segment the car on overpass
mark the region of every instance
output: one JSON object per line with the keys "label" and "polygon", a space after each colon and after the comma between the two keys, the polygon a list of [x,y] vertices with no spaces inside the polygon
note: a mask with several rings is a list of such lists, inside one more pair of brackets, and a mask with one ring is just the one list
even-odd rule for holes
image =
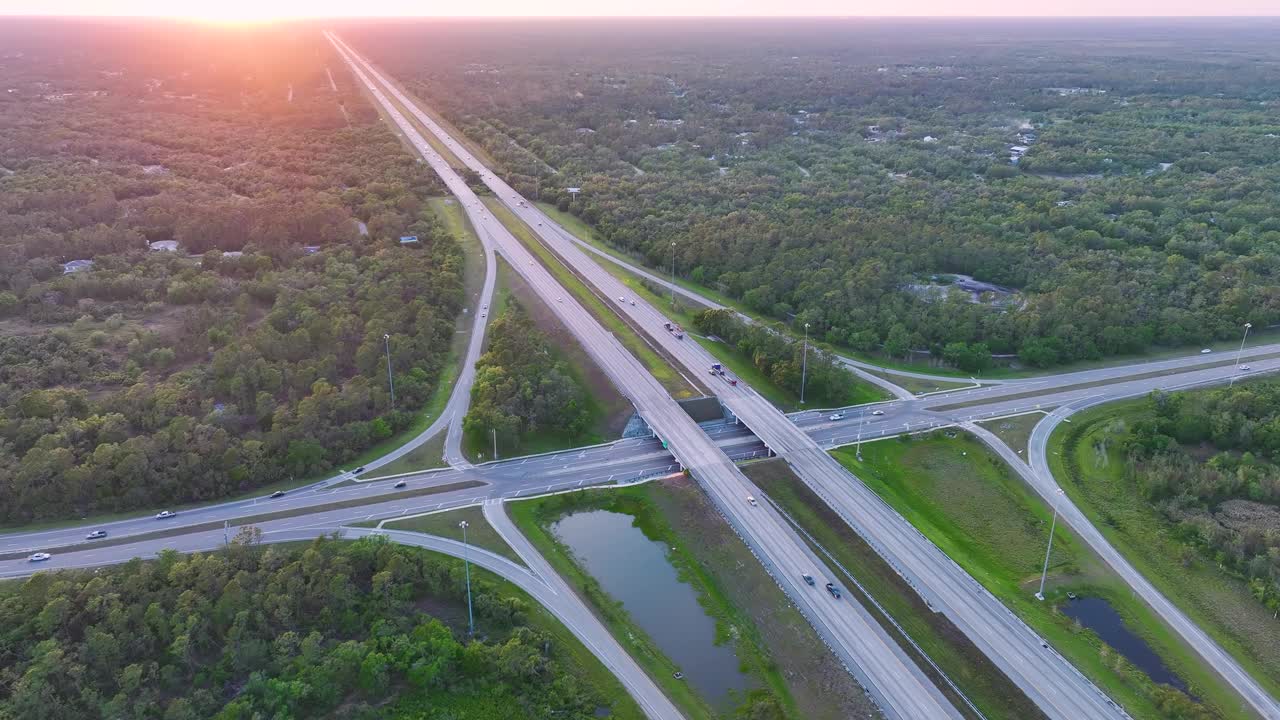
{"label": "car on overpass", "polygon": [[177,516],[176,512],[166,510],[160,512],[155,515],[155,519],[160,520],[169,519]]}
{"label": "car on overpass", "polygon": [[86,540],[92,540],[99,539],[107,537],[108,533],[103,530],[96,530],[87,534],[85,537]]}

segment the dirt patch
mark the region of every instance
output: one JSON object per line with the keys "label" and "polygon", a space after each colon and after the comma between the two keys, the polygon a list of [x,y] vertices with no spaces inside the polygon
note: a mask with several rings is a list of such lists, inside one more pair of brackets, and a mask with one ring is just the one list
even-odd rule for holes
{"label": "dirt patch", "polygon": [[751,620],[760,635],[758,644],[769,651],[769,663],[777,668],[789,690],[800,717],[815,720],[878,716],[873,704],[851,675],[838,664],[812,628],[792,606],[773,580],[729,527],[695,482],[681,476],[658,480],[662,491],[651,493],[651,497],[683,539],[683,546],[714,579],[727,595]]}

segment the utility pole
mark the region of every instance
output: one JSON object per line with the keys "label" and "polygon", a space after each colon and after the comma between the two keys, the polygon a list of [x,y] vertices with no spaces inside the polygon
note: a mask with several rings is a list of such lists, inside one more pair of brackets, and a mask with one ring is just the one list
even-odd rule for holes
{"label": "utility pole", "polygon": [[[1244,325],[1244,333],[1235,361],[1235,370],[1239,372],[1240,366],[1240,361],[1242,353],[1249,331],[1252,327],[1251,323],[1246,322]],[[1237,375],[1234,372],[1228,387],[1233,386]]]}
{"label": "utility pole", "polygon": [[674,309],[675,302],[674,300],[675,278],[675,258],[676,242],[672,240],[671,245],[671,305]]}
{"label": "utility pole", "polygon": [[468,546],[466,536],[467,521],[463,520],[459,524],[463,534],[464,552],[464,566],[466,577],[466,583],[468,607],[469,636],[474,637],[474,624],[473,619],[471,590],[469,574],[469,559]]}
{"label": "utility pole", "polygon": [[493,457],[495,461],[499,459],[496,441],[496,428],[491,428],[493,441]]}
{"label": "utility pole", "polygon": [[[1056,529],[1056,519],[1058,515],[1058,500],[1055,496],[1053,507],[1054,511],[1044,563],[1042,571],[1042,576],[1038,592],[1034,594],[1038,600],[1043,601],[1044,597],[1043,592],[1047,576],[1047,569],[1051,553],[1053,536]],[[1063,494],[1063,490],[1059,488],[1055,491],[1059,497]]]}
{"label": "utility pole", "polygon": [[384,334],[384,343],[386,354],[387,371],[390,394],[390,399],[391,407],[394,408],[395,402],[395,396],[394,385],[392,375],[392,369],[390,352],[389,347],[390,334]]}
{"label": "utility pole", "polygon": [[223,527],[224,535],[224,548],[229,549],[229,536],[228,538],[229,530],[229,521],[224,519],[224,529]]}
{"label": "utility pole", "polygon": [[800,404],[805,404],[805,387],[807,375],[807,353],[808,335],[810,324],[806,322],[804,325],[805,333],[803,354],[802,363],[802,383],[800,393]]}

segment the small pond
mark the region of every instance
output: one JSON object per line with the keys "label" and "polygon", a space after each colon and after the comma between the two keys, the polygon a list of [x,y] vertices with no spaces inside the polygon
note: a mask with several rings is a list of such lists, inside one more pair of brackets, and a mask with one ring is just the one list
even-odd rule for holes
{"label": "small pond", "polygon": [[1076,620],[1084,627],[1094,632],[1106,643],[1120,653],[1130,662],[1145,673],[1155,682],[1169,685],[1188,693],[1186,683],[1169,669],[1157,653],[1140,637],[1127,628],[1119,614],[1105,599],[1094,597],[1078,597],[1058,607],[1064,614]]}
{"label": "small pond", "polygon": [[684,680],[717,709],[730,710],[749,687],[749,679],[740,671],[740,664],[732,647],[726,644],[716,645],[716,622],[703,610],[692,587],[680,580],[674,567],[667,561],[665,544],[647,538],[629,515],[601,510],[572,513],[550,527],[555,536],[570,549],[585,571],[597,580],[604,591],[623,604],[632,619],[684,673]]}

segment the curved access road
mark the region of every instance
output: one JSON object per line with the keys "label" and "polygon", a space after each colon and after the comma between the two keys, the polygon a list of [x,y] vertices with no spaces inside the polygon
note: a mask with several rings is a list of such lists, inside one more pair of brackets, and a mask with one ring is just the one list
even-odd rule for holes
{"label": "curved access road", "polygon": [[[1047,505],[1057,505],[1059,517],[1105,561],[1183,640],[1247,702],[1252,709],[1268,720],[1280,720],[1280,704],[1227,652],[1146,579],[1102,534],[1054,480],[1047,459],[1047,442],[1054,429],[1073,414],[1087,408],[1121,399],[1126,396],[1100,396],[1077,401],[1060,407],[1050,413],[1034,427],[1029,446],[1029,466],[989,431],[972,423],[963,423],[964,427],[996,451],[1038,493]],[[1128,397],[1143,396],[1147,391],[1139,391]]]}
{"label": "curved access road", "polygon": [[[634,661],[576,595],[556,589],[547,580],[497,554],[450,539],[417,533],[320,524],[302,528],[290,527],[284,520],[257,525],[263,532],[262,543],[309,541],[323,535],[334,535],[347,540],[379,535],[399,544],[409,545],[460,558],[465,556],[469,561],[510,581],[546,608],[572,632],[621,682],[650,720],[683,720],[682,714]],[[97,567],[125,562],[132,558],[153,559],[166,549],[185,553],[215,550],[224,546],[226,536],[221,529],[169,538],[138,541],[98,557],[53,558],[63,560],[52,567],[64,569]],[[0,565],[0,578],[18,578],[28,576],[45,567],[18,564]],[[234,526],[229,532],[233,535],[239,528]]]}

